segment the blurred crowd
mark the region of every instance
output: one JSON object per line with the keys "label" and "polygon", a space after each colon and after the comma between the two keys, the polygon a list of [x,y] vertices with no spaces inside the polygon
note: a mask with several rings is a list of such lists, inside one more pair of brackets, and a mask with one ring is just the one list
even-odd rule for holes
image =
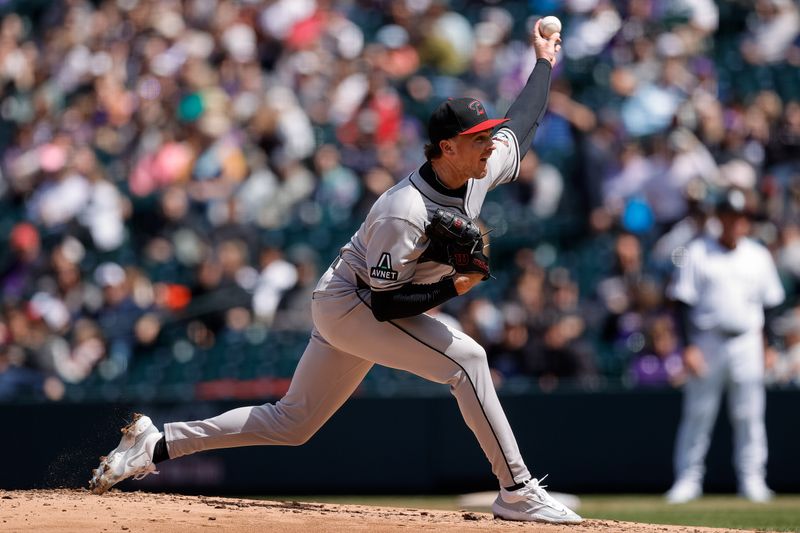
{"label": "blurred crowd", "polygon": [[[94,375],[110,383],[128,374],[141,352],[177,340],[201,348],[223,346],[255,332],[310,330],[309,297],[318,277],[377,196],[422,163],[428,114],[444,97],[478,96],[492,115],[505,113],[536,61],[527,39],[538,16],[555,13],[564,23],[562,56],[555,70],[548,111],[516,183],[497,190],[484,209],[484,221],[493,228],[493,268],[499,278],[477,296],[455,300],[436,312],[485,344],[499,386],[524,377],[546,391],[566,382],[592,388],[614,378],[632,386],[679,385],[683,377],[678,336],[663,288],[684,245],[703,231],[714,231],[713,203],[730,186],[749,191],[760,212],[753,235],[772,250],[790,297],[779,323],[780,353],[769,375],[774,384],[800,383],[800,13],[794,0],[538,0],[520,1],[396,0],[88,0],[22,1],[0,0],[0,239],[4,239],[0,268],[0,400],[26,393],[56,399]],[[273,357],[266,342],[262,357]]]}

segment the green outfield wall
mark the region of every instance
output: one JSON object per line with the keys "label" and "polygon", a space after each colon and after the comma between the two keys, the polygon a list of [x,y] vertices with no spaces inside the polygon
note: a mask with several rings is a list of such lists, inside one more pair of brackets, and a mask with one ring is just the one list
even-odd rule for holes
{"label": "green outfield wall", "polygon": [[[207,494],[396,493],[466,492],[496,488],[488,462],[460,417],[455,400],[447,395],[425,398],[353,398],[306,444],[299,447],[254,447],[206,452],[161,464],[161,474],[138,482],[124,482],[122,488]],[[680,406],[680,394],[672,390],[646,392],[552,393],[501,397],[527,463],[534,475],[549,474],[548,482],[552,490],[578,492],[662,492],[671,482],[671,455]],[[136,410],[149,414],[159,426],[168,421],[206,418],[243,404],[239,402],[211,402],[191,404],[58,404],[0,405],[4,465],[0,470],[0,488],[84,487],[98,456],[117,445],[120,424]],[[798,421],[800,390],[775,390],[768,393],[769,483],[780,492],[800,492],[800,425]],[[708,460],[707,492],[733,492],[735,488],[731,459],[730,427],[724,414],[718,422]]]}

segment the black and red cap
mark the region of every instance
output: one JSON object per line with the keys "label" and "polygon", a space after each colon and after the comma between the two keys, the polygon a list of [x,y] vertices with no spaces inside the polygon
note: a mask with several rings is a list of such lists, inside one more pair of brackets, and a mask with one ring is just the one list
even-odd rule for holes
{"label": "black and red cap", "polygon": [[466,135],[492,129],[510,119],[505,118],[499,119],[489,119],[485,109],[479,100],[472,98],[450,98],[442,103],[431,115],[428,125],[428,132],[431,143],[436,145],[440,141],[460,135]]}

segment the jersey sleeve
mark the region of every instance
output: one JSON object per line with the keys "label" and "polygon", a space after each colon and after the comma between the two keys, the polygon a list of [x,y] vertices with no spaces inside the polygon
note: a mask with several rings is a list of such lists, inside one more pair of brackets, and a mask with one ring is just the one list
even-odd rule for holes
{"label": "jersey sleeve", "polygon": [[699,278],[697,254],[688,249],[683,255],[676,260],[676,265],[671,283],[667,286],[667,294],[671,299],[679,301],[691,306],[696,305],[698,301],[698,288]]}
{"label": "jersey sleeve", "polygon": [[409,283],[413,278],[419,253],[416,248],[423,231],[406,220],[398,218],[388,217],[375,221],[370,229],[370,234],[366,252],[367,271],[371,288],[378,291],[395,289]]}
{"label": "jersey sleeve", "polygon": [[508,183],[516,179],[518,175],[520,166],[519,148],[516,136],[510,128],[502,128],[495,133],[493,138],[494,150],[488,161],[488,176],[490,179],[490,189],[502,184]]}
{"label": "jersey sleeve", "polygon": [[775,307],[783,303],[785,296],[785,292],[775,265],[768,251],[764,249],[764,261],[765,265],[764,272],[762,292],[763,306],[767,308]]}

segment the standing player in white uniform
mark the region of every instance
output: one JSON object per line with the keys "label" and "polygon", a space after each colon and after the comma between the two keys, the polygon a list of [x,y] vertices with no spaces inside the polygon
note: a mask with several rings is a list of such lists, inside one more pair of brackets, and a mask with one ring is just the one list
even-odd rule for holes
{"label": "standing player in white uniform", "polygon": [[743,190],[730,190],[716,210],[722,228],[719,237],[702,236],[689,245],[668,291],[670,297],[678,303],[682,316],[682,327],[686,343],[684,363],[691,376],[685,385],[682,416],[676,440],[674,457],[675,481],[665,498],[672,503],[685,503],[701,496],[705,470],[704,463],[723,390],[727,388],[729,413],[734,435],[734,460],[740,495],[750,500],[761,502],[771,499],[773,494],[765,482],[767,451],[766,431],[764,422],[765,408],[764,372],[765,366],[765,312],[783,303],[784,292],[771,256],[767,249],[747,237],[750,230],[750,211]]}
{"label": "standing player in white uniform", "polygon": [[537,22],[532,36],[537,62],[527,83],[504,119],[489,119],[481,102],[470,98],[448,99],[433,114],[428,125],[431,144],[425,147],[427,162],[384,194],[375,203],[360,228],[321,279],[313,296],[312,314],[315,327],[285,397],[273,404],[236,409],[207,420],[166,424],[162,435],[147,417],[140,416],[123,431],[122,442],[101,463],[89,484],[95,493],[102,493],[125,478],[150,474],[158,462],[209,449],[254,445],[298,445],[307,441],[350,396],[374,364],[405,370],[435,382],[449,384],[466,423],[476,436],[502,488],[492,509],[497,517],[514,520],[577,523],[582,519],[549,495],[527,469],[493,386],[484,349],[468,336],[441,323],[424,312],[468,290],[490,276],[482,248],[473,251],[462,269],[441,262],[426,232],[433,224],[437,210],[448,220],[464,217],[452,227],[472,226],[469,220],[477,218],[488,190],[516,179],[520,162],[546,109],[552,67],[559,47],[559,33],[543,39]]}

